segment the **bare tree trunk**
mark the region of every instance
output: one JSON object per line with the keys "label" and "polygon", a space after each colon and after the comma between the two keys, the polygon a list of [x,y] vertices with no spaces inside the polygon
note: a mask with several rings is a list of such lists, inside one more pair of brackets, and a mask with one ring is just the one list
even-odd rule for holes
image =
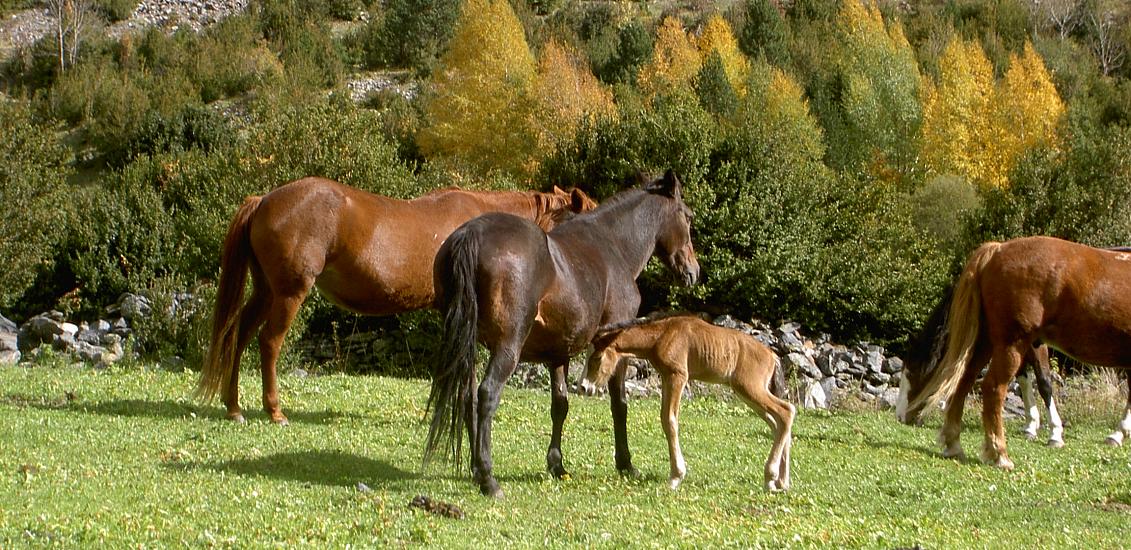
{"label": "bare tree trunk", "polygon": [[1109,76],[1122,66],[1126,51],[1126,45],[1122,40],[1120,33],[1122,23],[1119,19],[1119,14],[1116,10],[1114,5],[1100,1],[1087,15],[1093,38],[1092,45],[1104,76]]}

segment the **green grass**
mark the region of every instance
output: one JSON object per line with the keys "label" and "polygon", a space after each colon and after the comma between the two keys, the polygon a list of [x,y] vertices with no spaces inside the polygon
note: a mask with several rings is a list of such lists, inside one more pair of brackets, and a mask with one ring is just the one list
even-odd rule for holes
{"label": "green grass", "polygon": [[[634,400],[630,406],[630,439],[641,478],[626,481],[614,473],[607,399],[573,397],[565,435],[565,457],[572,479],[553,481],[543,470],[549,427],[547,394],[507,387],[495,426],[495,465],[507,498],[496,502],[479,496],[471,480],[444,467],[420,468],[426,382],[362,376],[283,377],[282,397],[292,422],[287,428],[269,424],[262,413],[252,412],[246,425],[226,422],[218,405],[199,405],[188,398],[196,375],[133,368],[102,371],[62,366],[0,367],[0,548],[59,545],[258,547],[292,545],[326,547],[434,544],[443,547],[559,546],[860,547],[1114,548],[1131,544],[1131,469],[1127,449],[1099,445],[1113,419],[1072,418],[1066,449],[1052,450],[1016,435],[1018,422],[1009,424],[1011,455],[1019,466],[1012,472],[939,458],[933,443],[938,414],[923,428],[903,427],[888,412],[803,412],[795,425],[793,491],[783,495],[762,491],[762,466],[770,444],[767,427],[744,406],[713,397],[685,402],[680,425],[690,475],[676,493],[666,489],[667,459],[656,399]],[[407,506],[418,493],[455,504],[467,513],[463,521],[432,515]],[[981,446],[975,413],[968,416],[963,440],[970,455]],[[244,374],[244,407],[258,409],[258,377]]]}

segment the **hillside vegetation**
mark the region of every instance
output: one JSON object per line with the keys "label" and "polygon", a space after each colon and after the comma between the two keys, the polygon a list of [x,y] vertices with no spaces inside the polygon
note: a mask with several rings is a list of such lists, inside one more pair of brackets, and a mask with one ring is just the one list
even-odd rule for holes
{"label": "hillside vegetation", "polygon": [[[242,199],[306,175],[326,176],[372,192],[406,198],[449,185],[496,189],[576,186],[604,199],[635,171],[674,168],[685,183],[705,283],[690,289],[673,288],[657,268],[642,277],[647,308],[674,307],[797,322],[840,338],[896,344],[919,326],[968,252],[983,241],[1044,233],[1096,245],[1131,244],[1131,64],[1124,63],[1131,38],[1127,3],[1107,0],[921,0],[741,0],[719,3],[552,0],[324,0],[262,0],[199,31],[167,24],[111,34],[102,22],[127,17],[137,2],[101,0],[62,13],[64,30],[14,51],[0,69],[0,254],[9,264],[0,273],[0,311],[18,320],[47,308],[94,312],[127,291],[157,293],[186,288],[210,297],[226,225]],[[315,300],[302,314],[314,330],[330,330],[346,315]],[[394,84],[354,101],[349,87],[360,75],[376,75]],[[0,14],[41,4],[0,2]]]}

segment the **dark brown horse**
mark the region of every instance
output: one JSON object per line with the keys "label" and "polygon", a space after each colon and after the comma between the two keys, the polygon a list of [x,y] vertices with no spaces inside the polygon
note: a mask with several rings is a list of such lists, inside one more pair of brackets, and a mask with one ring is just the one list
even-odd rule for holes
{"label": "dark brown horse", "polygon": [[683,389],[690,379],[727,385],[768,424],[773,434],[773,444],[764,468],[764,486],[771,491],[784,491],[790,488],[790,457],[792,424],[796,413],[795,406],[771,393],[771,385],[780,367],[780,361],[771,349],[741,331],[717,326],[693,315],[677,315],[651,319],[636,319],[601,327],[593,341],[594,350],[589,359],[585,381],[592,385],[601,386],[623,365],[626,358],[646,359],[659,373],[662,381],[661,424],[668,442],[670,468],[669,487],[675,490],[688,472],[679,441],[678,416]]}
{"label": "dark brown horse", "polygon": [[1002,417],[1003,404],[1008,382],[1015,376],[1027,354],[1042,342],[1082,362],[1124,369],[1131,368],[1131,253],[1100,249],[1048,237],[1028,237],[1001,243],[985,243],[971,254],[954,290],[943,324],[942,338],[926,361],[909,361],[905,367],[898,415],[905,422],[916,422],[927,405],[946,399],[945,419],[939,437],[944,457],[963,455],[959,439],[964,401],[983,367],[990,365],[982,382],[984,442],[982,460],[1008,470],[1014,466],[1007,453]]}
{"label": "dark brown horse", "polygon": [[[567,414],[566,370],[570,357],[586,349],[599,326],[635,317],[641,299],[635,280],[654,254],[688,285],[698,280],[699,268],[690,237],[691,212],[681,198],[681,183],[670,170],[662,178],[617,194],[593,211],[569,219],[547,234],[525,219],[503,214],[489,214],[472,220],[455,231],[438,252],[434,269],[438,306],[445,313],[442,345],[433,368],[433,381],[428,403],[432,418],[425,451],[426,462],[445,440],[448,454],[459,464],[464,425],[471,441],[471,471],[483,494],[497,496],[503,494],[492,474],[491,427],[503,385],[520,360],[545,363],[550,368],[552,384],[551,406],[552,434],[546,462],[550,473],[560,478],[566,476],[560,446],[562,427]],[[623,371],[610,381],[617,469],[633,474],[625,425],[627,411]],[[476,341],[484,343],[491,356],[484,378],[476,392]]]}
{"label": "dark brown horse", "polygon": [[[224,242],[219,285],[210,345],[197,388],[197,396],[207,400],[221,392],[230,419],[243,421],[238,399],[239,356],[258,330],[264,407],[273,422],[286,423],[277,398],[276,362],[288,327],[314,285],[332,302],[348,310],[367,315],[387,315],[430,307],[433,302],[432,261],[441,243],[459,224],[487,212],[506,212],[533,221],[548,230],[567,213],[592,209],[596,204],[577,189],[570,194],[555,188],[553,193],[525,192],[478,192],[447,188],[409,201],[375,195],[327,179],[308,177],[282,186],[265,195],[248,197],[233,219]],[[254,290],[245,304],[243,298],[245,283],[250,270]]]}

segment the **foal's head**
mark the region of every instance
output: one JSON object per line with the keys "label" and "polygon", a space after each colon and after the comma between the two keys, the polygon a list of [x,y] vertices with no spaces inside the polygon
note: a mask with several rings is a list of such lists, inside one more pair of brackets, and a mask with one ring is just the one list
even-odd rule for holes
{"label": "foal's head", "polygon": [[597,207],[597,203],[584,192],[577,188],[573,188],[568,191],[563,190],[555,185],[550,193],[535,193],[536,209],[535,223],[545,231],[549,232],[556,226],[577,214],[589,211]]}
{"label": "foal's head", "polygon": [[657,239],[657,248],[655,253],[672,272],[680,276],[683,283],[689,286],[695,284],[699,278],[700,269],[692,243],[690,232],[692,212],[682,199],[682,183],[670,168],[663,177],[646,185],[644,189],[649,193],[669,198],[661,214],[662,218]]}

